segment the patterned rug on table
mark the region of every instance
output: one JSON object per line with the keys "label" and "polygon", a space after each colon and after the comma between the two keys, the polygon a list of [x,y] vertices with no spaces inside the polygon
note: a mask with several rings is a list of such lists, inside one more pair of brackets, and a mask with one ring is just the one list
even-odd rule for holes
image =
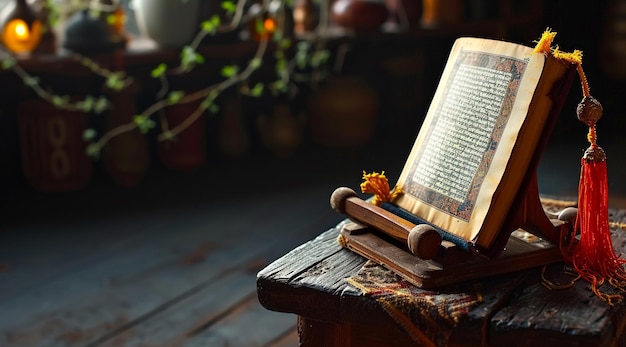
{"label": "patterned rug on table", "polygon": [[359,289],[366,295],[375,298],[389,315],[410,335],[412,339],[424,346],[435,345],[446,345],[449,336],[461,317],[482,300],[479,288],[470,288],[466,290],[451,291],[447,294],[424,290],[417,287],[403,279],[394,272],[370,260],[360,270],[357,274],[347,280],[349,284]]}

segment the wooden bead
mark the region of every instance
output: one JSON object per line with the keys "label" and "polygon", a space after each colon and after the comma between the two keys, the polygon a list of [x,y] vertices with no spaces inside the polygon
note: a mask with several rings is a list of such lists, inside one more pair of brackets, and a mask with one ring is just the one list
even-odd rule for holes
{"label": "wooden bead", "polygon": [[409,233],[407,240],[407,244],[410,251],[419,258],[426,260],[433,259],[439,252],[442,239],[440,234],[431,226],[426,224],[418,224]]}
{"label": "wooden bead", "polygon": [[568,207],[564,209],[558,214],[558,220],[569,222],[572,224],[574,224],[577,215],[577,211],[578,209],[574,207]]}
{"label": "wooden bead", "polygon": [[589,126],[593,126],[602,116],[603,108],[599,101],[592,96],[588,96],[583,98],[577,107],[577,116],[579,120]]}
{"label": "wooden bead", "polygon": [[339,213],[344,214],[345,212],[345,203],[348,198],[352,197],[357,195],[355,191],[349,188],[345,187],[338,187],[332,194],[330,198],[330,204],[332,209]]}

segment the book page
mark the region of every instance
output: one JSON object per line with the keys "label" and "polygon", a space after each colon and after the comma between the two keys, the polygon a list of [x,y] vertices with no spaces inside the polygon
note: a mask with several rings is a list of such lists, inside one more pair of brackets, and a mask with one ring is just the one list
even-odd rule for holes
{"label": "book page", "polygon": [[[439,227],[465,239],[472,240],[477,236],[489,211],[522,126],[525,120],[532,97],[543,68],[544,57],[540,54],[532,54],[531,48],[506,42],[480,39],[463,38],[456,41],[423,125],[398,183],[405,193],[393,202]],[[506,183],[520,186],[520,182]]]}

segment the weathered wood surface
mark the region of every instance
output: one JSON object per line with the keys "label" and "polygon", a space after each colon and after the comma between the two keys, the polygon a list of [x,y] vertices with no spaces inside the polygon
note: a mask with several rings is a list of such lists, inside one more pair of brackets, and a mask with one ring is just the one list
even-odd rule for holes
{"label": "weathered wood surface", "polygon": [[[579,281],[572,288],[551,291],[542,286],[540,268],[528,270],[479,281],[481,288],[485,288],[482,302],[461,319],[450,338],[450,345],[474,346],[487,345],[499,346],[504,345],[553,346],[557,345],[588,346],[612,346],[621,341],[626,319],[626,305],[621,302],[611,307],[591,293],[587,283]],[[374,300],[365,296],[341,280],[354,276],[366,259],[342,247],[336,241],[341,225],[336,228],[331,228],[315,239],[295,249],[259,272],[257,277],[258,295],[261,302],[268,309],[283,312],[294,313],[312,320],[327,322],[371,325],[377,322],[393,322]],[[614,229],[614,245],[617,250],[626,253],[626,237],[624,231]],[[624,221],[624,211],[613,211],[613,220]],[[555,263],[548,270],[558,272],[564,265]]]}
{"label": "weathered wood surface", "polygon": [[266,310],[258,302],[255,285],[256,273],[270,262],[342,219],[326,204],[333,185],[312,185],[305,189],[254,197],[227,204],[218,201],[188,210],[172,210],[157,217],[151,214],[126,219],[62,222],[56,225],[24,227],[9,236],[5,234],[0,245],[0,264],[4,264],[0,277],[0,347],[52,347],[87,346],[93,347],[152,346],[297,346],[296,317]]}

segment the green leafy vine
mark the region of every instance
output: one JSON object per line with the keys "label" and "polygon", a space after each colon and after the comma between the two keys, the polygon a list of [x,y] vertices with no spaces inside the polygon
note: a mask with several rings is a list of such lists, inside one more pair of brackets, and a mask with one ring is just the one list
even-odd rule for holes
{"label": "green leafy vine", "polygon": [[[89,142],[86,152],[91,157],[98,158],[105,145],[115,137],[137,129],[145,134],[157,126],[153,116],[168,106],[201,101],[198,108],[179,124],[170,128],[165,117],[160,118],[160,132],[157,138],[158,142],[173,140],[207,111],[214,114],[219,110],[215,102],[224,91],[239,84],[241,93],[255,97],[261,97],[267,89],[274,95],[288,92],[295,82],[304,80],[301,75],[295,73],[296,69],[303,70],[310,67],[316,69],[326,63],[330,55],[322,43],[314,46],[309,41],[301,41],[294,47],[291,39],[284,37],[282,32],[278,29],[269,36],[261,21],[256,20],[257,32],[260,38],[253,57],[245,66],[227,65],[220,68],[223,80],[196,92],[187,94],[181,91],[170,90],[167,76],[188,73],[197,66],[205,62],[205,58],[198,52],[198,48],[205,37],[236,29],[242,22],[254,19],[245,17],[243,12],[246,1],[223,0],[221,6],[230,20],[227,24],[223,24],[219,16],[215,15],[201,23],[199,31],[191,43],[181,49],[178,66],[170,68],[164,63],[158,64],[151,72],[151,77],[159,80],[162,86],[157,94],[157,101],[140,113],[133,116],[130,122],[110,129],[99,137],[95,129],[86,129],[83,134],[83,139]],[[21,67],[14,56],[9,54],[0,61],[0,69],[13,71],[31,89],[44,100],[59,108],[74,111],[101,114],[111,107],[110,101],[104,96],[95,97],[87,95],[83,100],[73,101],[67,96],[55,94],[42,88],[37,77],[30,75]],[[71,54],[72,58],[95,74],[104,78],[106,87],[113,92],[120,92],[135,81],[123,71],[111,71],[100,66],[97,62],[78,54]],[[260,82],[251,87],[246,83],[253,73],[263,66],[264,58],[268,51],[270,41],[275,43],[274,53],[276,80],[265,84]],[[284,6],[291,5],[291,1],[281,2],[284,17]],[[292,48],[295,48],[295,53],[290,54]]]}

